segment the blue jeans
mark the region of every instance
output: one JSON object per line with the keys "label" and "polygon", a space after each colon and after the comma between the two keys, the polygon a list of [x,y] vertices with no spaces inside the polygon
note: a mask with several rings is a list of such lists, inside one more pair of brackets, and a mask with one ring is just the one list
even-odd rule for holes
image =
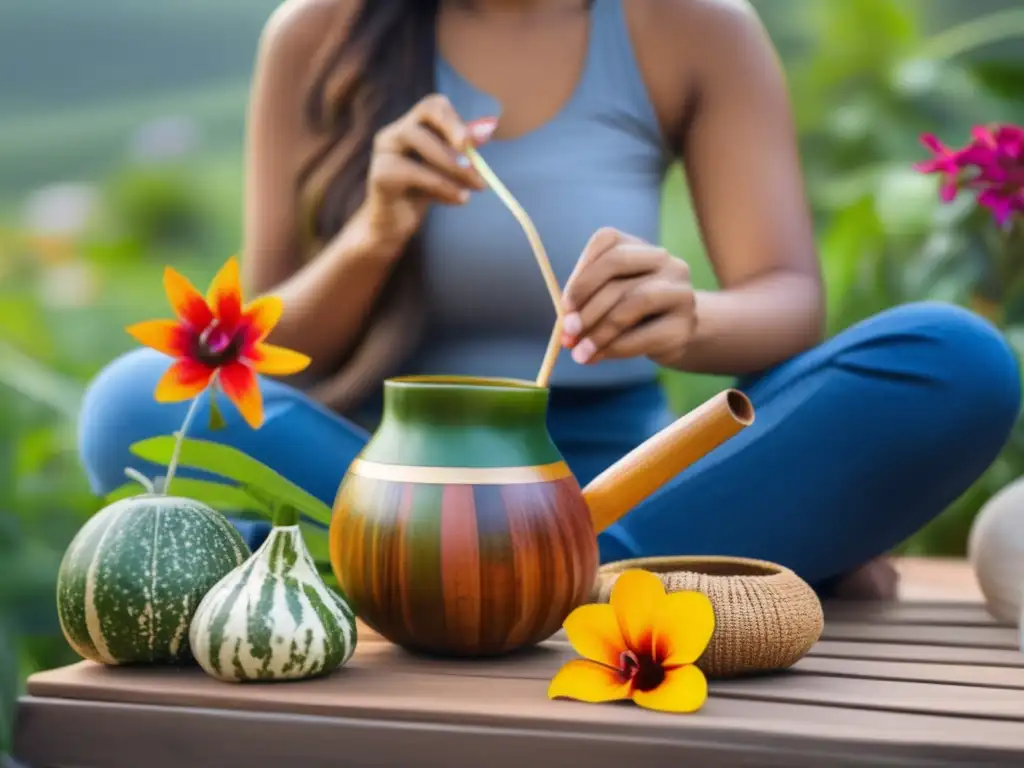
{"label": "blue jeans", "polygon": [[[602,562],[642,556],[681,554],[720,554],[767,559],[790,567],[816,586],[890,550],[941,512],[982,474],[1002,448],[1019,413],[1021,384],[1017,359],[997,331],[978,316],[949,305],[926,303],[893,308],[762,374],[738,383],[756,405],[756,423],[679,475],[599,537]],[[209,435],[202,413],[192,436],[226,442],[262,461],[330,505],[347,466],[369,437],[365,431],[277,381],[264,382],[266,425],[251,431],[229,405],[223,408],[228,428]],[[139,349],[116,360],[96,378],[86,394],[79,431],[81,456],[94,491],[103,494],[125,482],[123,467],[133,464],[149,475],[160,468],[141,465],[128,451],[133,442],[179,429],[187,405],[159,405],[151,395],[169,360],[156,353]],[[658,386],[653,383],[614,390],[553,390],[549,414],[550,433],[578,478],[585,483],[672,419]],[[254,547],[267,532],[265,524],[237,522]]]}

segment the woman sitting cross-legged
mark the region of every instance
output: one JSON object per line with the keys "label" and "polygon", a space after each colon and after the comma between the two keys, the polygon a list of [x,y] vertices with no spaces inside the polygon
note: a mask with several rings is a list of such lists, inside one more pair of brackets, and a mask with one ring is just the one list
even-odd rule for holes
{"label": "woman sitting cross-legged", "polygon": [[[543,282],[519,225],[463,158],[472,142],[533,218],[565,291],[566,347],[552,376],[549,423],[553,439],[583,484],[672,419],[656,377],[658,367],[735,376],[756,407],[756,422],[673,480],[600,536],[601,561],[670,554],[720,554],[768,559],[792,568],[819,589],[865,582],[872,594],[890,594],[893,585],[881,556],[940,513],[978,478],[1001,450],[1019,411],[1019,364],[994,327],[963,309],[932,303],[896,307],[823,341],[823,293],[783,75],[765,31],[749,7],[729,0],[287,0],[271,18],[261,43],[249,121],[243,278],[252,292],[281,295],[286,310],[270,340],[312,357],[311,380],[263,381],[266,422],[254,431],[232,410],[225,431],[192,435],[231,443],[331,504],[348,462],[359,452],[379,414],[381,381],[397,373],[532,378],[544,354],[554,317]],[[122,484],[132,442],[178,429],[186,407],[155,404],[152,391],[170,362],[157,352],[139,350],[114,361],[88,388],[80,426],[81,456],[96,492]],[[697,292],[690,283],[685,258],[658,247],[663,176],[676,159],[685,167],[703,240],[721,289]],[[238,523],[253,538],[262,532]]]}

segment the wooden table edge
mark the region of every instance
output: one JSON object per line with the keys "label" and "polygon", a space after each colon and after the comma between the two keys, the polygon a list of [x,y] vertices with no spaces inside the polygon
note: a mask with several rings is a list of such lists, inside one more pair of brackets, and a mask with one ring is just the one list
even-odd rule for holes
{"label": "wooden table edge", "polygon": [[25,696],[20,699],[15,731],[14,756],[32,768],[137,768],[167,768],[187,764],[192,768],[227,768],[231,766],[280,765],[282,760],[306,766],[415,765],[419,768],[478,768],[520,768],[531,760],[545,766],[586,764],[590,768],[617,767],[634,762],[651,766],[689,764],[711,767],[754,766],[785,768],[802,765],[960,768],[970,766],[1006,766],[1019,761],[1021,753],[1004,749],[931,743],[923,733],[918,742],[869,741],[840,734],[822,736],[755,728],[739,730],[731,727],[685,728],[666,736],[609,734],[597,729],[544,730],[516,723],[487,725],[446,723],[429,719],[399,720],[155,706]]}

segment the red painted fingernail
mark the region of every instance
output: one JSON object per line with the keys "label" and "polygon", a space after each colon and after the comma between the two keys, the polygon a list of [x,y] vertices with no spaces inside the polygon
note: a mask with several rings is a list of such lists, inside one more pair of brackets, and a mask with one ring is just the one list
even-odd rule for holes
{"label": "red painted fingernail", "polygon": [[468,130],[473,141],[477,144],[482,144],[491,138],[497,126],[497,118],[491,117],[471,121],[467,126]]}

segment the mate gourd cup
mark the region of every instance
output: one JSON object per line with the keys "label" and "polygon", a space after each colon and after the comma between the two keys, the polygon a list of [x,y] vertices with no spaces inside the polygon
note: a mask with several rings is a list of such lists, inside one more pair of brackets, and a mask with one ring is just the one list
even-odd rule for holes
{"label": "mate gourd cup", "polygon": [[597,534],[691,464],[753,422],[753,406],[737,389],[724,391],[644,443],[581,489],[547,432],[548,390],[526,381],[453,377],[404,377],[385,381],[382,422],[362,453],[349,468],[336,497],[330,531],[330,558],[338,583],[360,618],[375,631],[406,649],[438,655],[476,657],[503,654],[541,642],[557,632],[572,609],[588,601],[598,572]]}

